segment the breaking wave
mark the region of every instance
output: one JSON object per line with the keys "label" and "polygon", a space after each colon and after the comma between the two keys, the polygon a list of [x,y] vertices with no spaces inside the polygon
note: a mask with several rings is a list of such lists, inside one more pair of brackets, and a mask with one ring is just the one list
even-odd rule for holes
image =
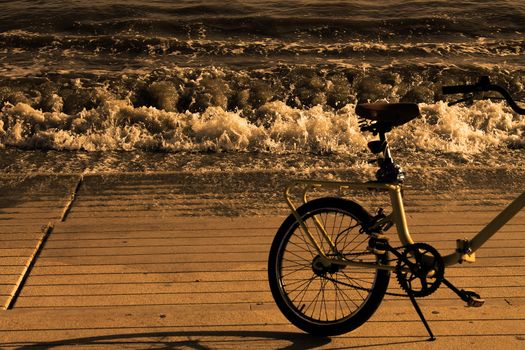
{"label": "breaking wave", "polygon": [[[25,103],[6,104],[2,110],[0,121],[0,144],[4,147],[14,147],[24,149],[79,150],[91,151],[138,150],[180,152],[205,152],[238,151],[280,153],[331,154],[358,155],[366,150],[367,137],[359,131],[358,119],[354,112],[354,104],[348,104],[338,110],[326,110],[320,105],[307,109],[292,108],[281,101],[266,102],[255,112],[265,123],[254,123],[237,111],[228,111],[216,106],[210,107],[200,113],[168,111],[150,107],[135,107],[127,100],[108,100],[96,108],[73,114],[66,114],[60,111],[44,112]],[[480,101],[469,107],[459,106],[449,107],[443,102],[419,104],[422,114],[420,118],[392,131],[391,136],[393,148],[434,153],[439,152],[449,152],[467,155],[479,153],[491,148],[524,148],[525,120],[514,115],[503,103]]]}
{"label": "breaking wave", "polygon": [[357,103],[378,101],[419,103],[422,114],[420,118],[391,132],[392,146],[413,153],[450,153],[468,156],[494,150],[500,153],[508,149],[523,148],[523,119],[498,102],[480,101],[471,106],[447,107],[440,86],[472,82],[483,74],[506,87],[519,99],[525,98],[525,77],[522,60],[525,44],[523,37],[525,8],[521,2],[491,3],[419,1],[417,5],[398,0],[387,0],[380,7],[369,1],[339,2],[309,1],[253,1],[228,3],[206,0],[189,2],[156,1],[152,3],[87,1],[66,2],[53,0],[34,6],[13,2],[5,3],[0,22],[0,147],[18,150],[143,151],[174,154],[185,152],[213,152],[313,155],[334,154],[353,157],[365,151],[369,136],[360,133],[354,109]]}

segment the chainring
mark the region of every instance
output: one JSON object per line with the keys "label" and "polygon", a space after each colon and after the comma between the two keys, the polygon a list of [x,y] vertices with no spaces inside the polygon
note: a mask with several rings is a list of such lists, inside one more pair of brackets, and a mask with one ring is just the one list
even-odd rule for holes
{"label": "chainring", "polygon": [[416,297],[423,297],[428,296],[437,290],[443,281],[445,268],[443,259],[437,250],[428,244],[422,243],[416,243],[405,246],[404,250],[397,262],[395,271],[398,282],[402,289],[409,295]]}

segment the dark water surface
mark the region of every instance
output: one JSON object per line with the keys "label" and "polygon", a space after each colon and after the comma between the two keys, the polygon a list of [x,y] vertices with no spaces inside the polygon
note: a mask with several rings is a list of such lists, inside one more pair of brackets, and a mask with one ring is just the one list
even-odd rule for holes
{"label": "dark water surface", "polygon": [[[511,150],[522,149],[525,123],[500,102],[481,101],[471,106],[447,107],[440,92],[441,85],[474,81],[479,75],[490,75],[493,80],[504,85],[520,98],[524,97],[525,2],[519,1],[247,1],[82,1],[0,1],[0,146],[23,154],[29,150],[108,152],[138,151],[139,163],[153,153],[194,154],[222,153],[233,157],[238,152],[264,154],[264,160],[291,154],[296,161],[289,166],[301,167],[301,154],[310,157],[334,155],[332,167],[340,166],[339,156],[356,162],[365,155],[367,139],[359,132],[355,104],[362,101],[419,102],[423,117],[392,132],[393,147],[406,153],[409,162],[418,162],[425,153],[432,159],[475,162],[481,155],[493,165]],[[522,157],[518,150],[512,157]]]}

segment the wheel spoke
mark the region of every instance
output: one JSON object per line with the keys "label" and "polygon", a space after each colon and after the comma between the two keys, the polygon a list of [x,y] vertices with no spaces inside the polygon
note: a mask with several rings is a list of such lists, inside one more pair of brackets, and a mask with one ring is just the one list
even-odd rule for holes
{"label": "wheel spoke", "polygon": [[[360,234],[356,234],[349,242],[346,242],[346,241],[350,235],[345,233],[348,232],[359,226],[357,223],[356,225],[348,227],[348,228],[341,232],[341,236],[343,234],[345,234],[345,242],[343,245],[342,249],[338,249],[341,251],[344,251],[351,252],[355,251],[357,247],[355,247],[351,250],[348,251],[347,248],[354,243],[354,241],[360,237]],[[368,240],[368,236],[365,236],[365,239]]]}
{"label": "wheel spoke", "polygon": [[328,283],[327,280],[321,279],[322,283],[322,306],[324,310],[325,318],[325,320],[329,320],[326,300],[325,288]]}
{"label": "wheel spoke", "polygon": [[334,243],[337,247],[337,242],[340,235],[341,235],[344,219],[344,215],[341,214],[341,219],[338,226],[337,232],[338,232],[335,238]]}
{"label": "wheel spoke", "polygon": [[[355,280],[351,278],[343,271],[342,270],[342,274],[348,279],[352,281],[360,288],[361,288],[365,289]],[[361,292],[358,288],[354,288],[354,289],[359,296],[364,300],[366,299],[362,296]]]}
{"label": "wheel spoke", "polygon": [[[305,238],[305,233],[304,233],[302,228],[299,229],[299,230],[301,237],[307,248],[307,249],[310,253],[312,258],[316,255],[311,251],[310,246],[309,240],[306,236]],[[311,230],[306,226],[309,232],[311,232]]]}
{"label": "wheel spoke", "polygon": [[307,290],[310,284],[316,277],[315,275],[310,278],[311,279],[306,280],[302,280],[299,286],[294,289],[288,289],[287,287],[295,283],[288,283],[282,287],[285,287],[288,292],[290,294],[298,291],[299,290],[300,290],[298,296],[302,292]]}
{"label": "wheel spoke", "polygon": [[287,274],[281,274],[281,279],[283,279],[283,278],[288,276],[294,273],[296,273],[300,271],[303,271],[304,269],[304,267],[302,267],[297,269],[296,269],[286,273]]}
{"label": "wheel spoke", "polygon": [[[340,294],[339,295],[343,296],[343,298],[341,298],[346,305],[347,309],[350,310],[352,309],[350,305],[348,304],[347,300],[351,300],[348,298],[344,298],[344,292],[345,291],[341,290],[338,284],[334,282],[332,282],[334,285],[336,292],[337,292],[336,295]],[[343,308],[341,303],[337,296],[336,297],[336,299],[341,308],[341,315],[345,317],[345,313],[343,312]],[[335,318],[337,319],[337,315]]]}
{"label": "wheel spoke", "polygon": [[[302,261],[309,262],[310,260],[305,258],[302,256],[296,253],[291,251],[287,251],[287,253],[296,257]],[[291,259],[290,261],[292,261]]]}
{"label": "wheel spoke", "polygon": [[[313,281],[316,277],[314,274],[308,281],[308,282],[306,286],[301,293],[298,294],[298,297],[301,296],[301,298],[298,303],[298,305],[302,305],[304,297],[310,286]],[[296,299],[292,300],[295,301],[295,300]]]}
{"label": "wheel spoke", "polygon": [[[344,296],[345,298],[343,300],[347,301],[347,300],[354,304],[356,309],[357,308],[360,306],[354,301],[354,299],[350,297],[344,289],[340,289],[340,291]],[[352,310],[353,308],[354,307],[349,307],[349,310]]]}
{"label": "wheel spoke", "polygon": [[311,303],[304,311],[304,312],[308,311],[311,305],[313,305],[312,315],[316,313],[315,312],[319,296],[321,293],[321,289],[319,289],[317,293]]}
{"label": "wheel spoke", "polygon": [[[309,243],[305,241],[304,244],[304,245],[306,248],[303,247],[301,243],[298,243],[290,241],[289,240],[288,244],[291,244],[300,249],[304,251],[305,252],[309,253],[310,255],[314,256],[312,252],[309,247],[310,247],[310,245]],[[306,240],[306,237],[305,238]]]}

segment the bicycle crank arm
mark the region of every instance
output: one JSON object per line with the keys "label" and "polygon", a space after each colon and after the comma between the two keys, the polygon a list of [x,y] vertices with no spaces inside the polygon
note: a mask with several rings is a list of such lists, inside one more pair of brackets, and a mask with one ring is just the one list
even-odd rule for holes
{"label": "bicycle crank arm", "polygon": [[480,307],[484,304],[485,300],[481,299],[480,295],[473,291],[465,290],[462,289],[460,290],[456,287],[449,281],[447,279],[443,279],[443,283],[456,294],[464,301],[467,303],[467,306],[472,307]]}

